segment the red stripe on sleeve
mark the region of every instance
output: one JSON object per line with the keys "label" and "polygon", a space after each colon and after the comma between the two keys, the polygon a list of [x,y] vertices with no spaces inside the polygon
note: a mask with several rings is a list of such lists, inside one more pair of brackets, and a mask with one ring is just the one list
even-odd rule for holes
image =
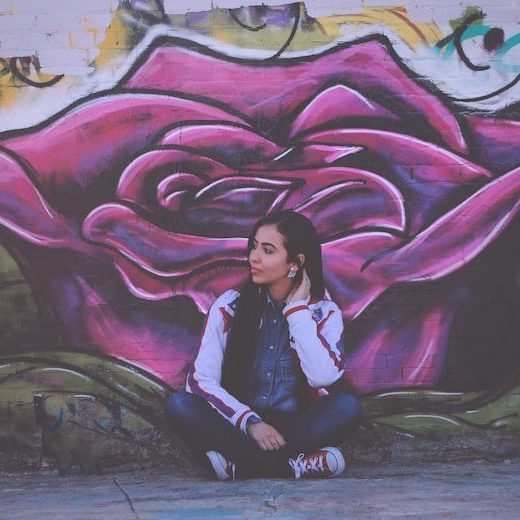
{"label": "red stripe on sleeve", "polygon": [[241,429],[241,423],[245,415],[252,412],[252,410],[248,409],[241,414],[236,423],[237,428]]}
{"label": "red stripe on sleeve", "polygon": [[342,369],[341,362],[328,344],[323,336],[319,333],[318,332],[318,337],[320,340],[322,344],[326,349],[329,355],[329,356],[333,361],[335,365],[338,369]]}
{"label": "red stripe on sleeve", "polygon": [[317,328],[318,332],[321,332],[326,322],[334,312],[333,310],[330,310],[328,314],[324,319],[319,322]]}
{"label": "red stripe on sleeve", "polygon": [[308,306],[306,305],[301,305],[291,309],[285,313],[284,312],[284,317],[286,318],[290,316],[292,314],[298,311],[307,309],[308,311]]}

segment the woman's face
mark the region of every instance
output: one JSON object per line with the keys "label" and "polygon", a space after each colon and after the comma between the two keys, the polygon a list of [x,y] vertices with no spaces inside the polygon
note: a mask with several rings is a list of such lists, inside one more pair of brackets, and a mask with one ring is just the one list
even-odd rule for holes
{"label": "woman's face", "polygon": [[284,245],[284,238],[278,231],[275,225],[264,225],[259,228],[253,240],[253,246],[249,255],[249,261],[251,269],[252,279],[254,283],[264,285],[270,285],[286,278],[291,265],[287,260],[287,251]]}

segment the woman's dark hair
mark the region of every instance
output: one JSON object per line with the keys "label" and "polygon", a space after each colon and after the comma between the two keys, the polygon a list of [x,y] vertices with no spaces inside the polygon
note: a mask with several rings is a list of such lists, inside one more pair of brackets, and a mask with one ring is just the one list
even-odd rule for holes
{"label": "woman's dark hair", "polygon": [[[241,287],[233,321],[228,336],[223,366],[222,385],[229,393],[246,402],[246,393],[254,360],[259,332],[259,325],[265,299],[265,295],[261,285],[255,284],[250,276],[246,283]],[[283,237],[288,256],[288,261],[300,264],[297,255],[302,253],[305,257],[304,265],[311,284],[310,294],[312,299],[319,300],[324,298],[324,287],[322,269],[321,247],[316,229],[310,220],[304,216],[291,210],[285,210],[271,213],[259,220],[252,229],[248,241],[248,258],[253,246],[253,240],[259,228],[265,225],[274,225]],[[300,282],[303,270],[299,269],[296,281]]]}

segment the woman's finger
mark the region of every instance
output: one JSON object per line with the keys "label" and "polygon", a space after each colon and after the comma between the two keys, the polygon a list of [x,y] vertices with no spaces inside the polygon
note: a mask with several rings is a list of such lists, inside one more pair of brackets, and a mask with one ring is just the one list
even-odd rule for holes
{"label": "woman's finger", "polygon": [[265,451],[268,451],[268,448],[266,442],[263,440],[261,439],[257,441],[257,442],[260,448]]}
{"label": "woman's finger", "polygon": [[281,434],[278,434],[276,440],[276,441],[280,447],[282,447],[286,446],[286,442],[284,438]]}
{"label": "woman's finger", "polygon": [[277,450],[285,446],[286,444],[285,440],[281,434],[275,430],[275,431],[270,441],[272,446],[274,450]]}
{"label": "woman's finger", "polygon": [[279,444],[275,436],[273,435],[271,435],[267,442],[270,451],[278,450]]}
{"label": "woman's finger", "polygon": [[269,451],[273,451],[277,449],[278,449],[278,443],[277,441],[274,433],[271,433],[269,436],[265,441]]}

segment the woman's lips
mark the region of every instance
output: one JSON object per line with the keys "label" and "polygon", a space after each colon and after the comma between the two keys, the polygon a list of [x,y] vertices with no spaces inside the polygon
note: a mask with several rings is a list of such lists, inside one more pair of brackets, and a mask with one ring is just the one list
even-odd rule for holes
{"label": "woman's lips", "polygon": [[260,272],[260,270],[253,268],[251,268],[251,274],[256,274]]}

